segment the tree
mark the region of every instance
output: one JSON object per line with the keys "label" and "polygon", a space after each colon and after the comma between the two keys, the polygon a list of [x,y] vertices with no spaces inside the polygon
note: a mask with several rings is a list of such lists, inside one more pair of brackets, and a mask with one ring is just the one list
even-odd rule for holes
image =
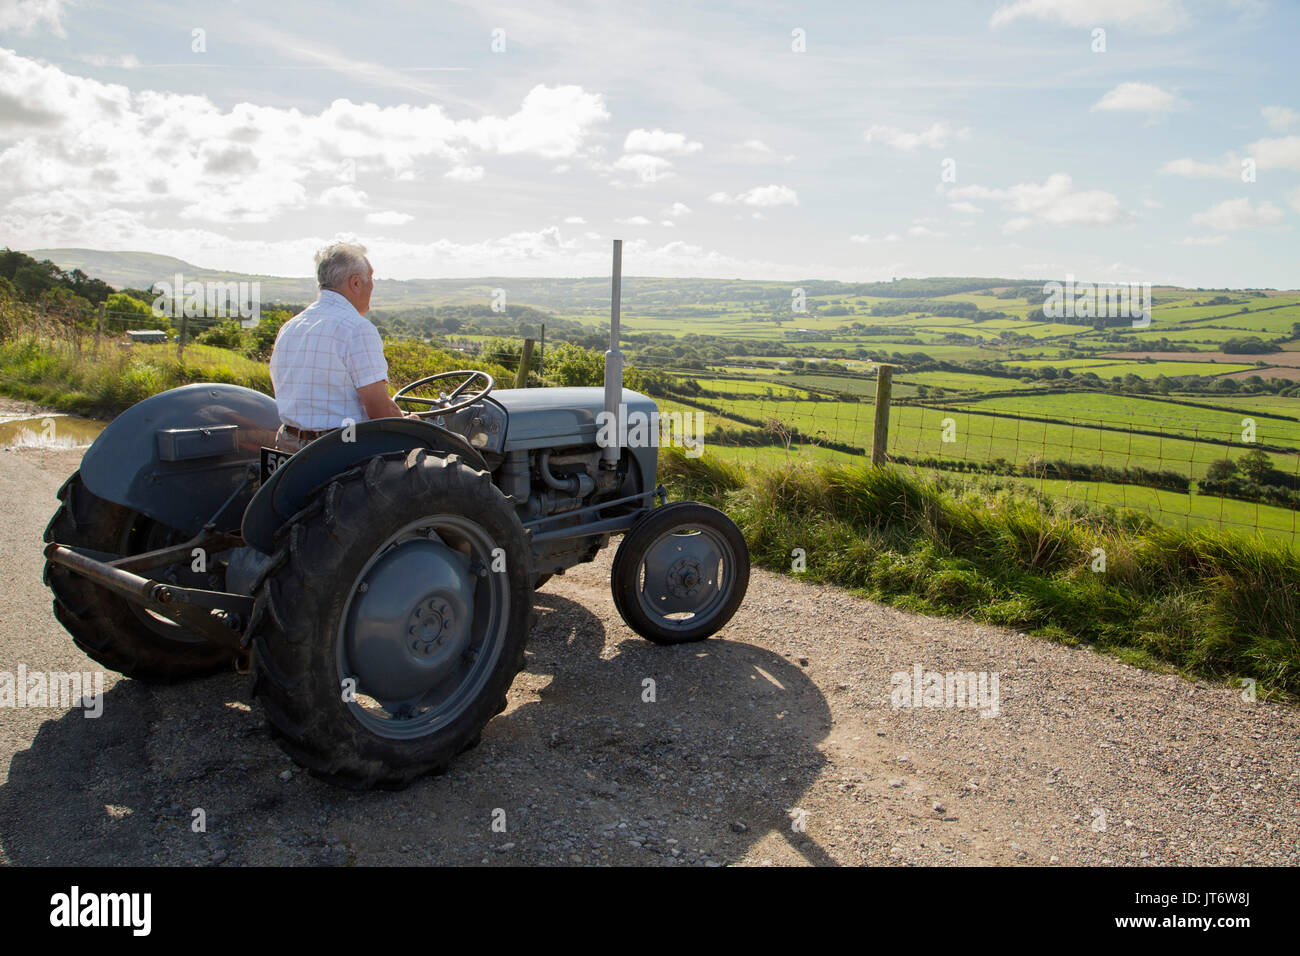
{"label": "tree", "polygon": [[1218,481],[1222,481],[1233,477],[1238,471],[1238,465],[1231,459],[1226,457],[1223,459],[1211,463],[1207,469],[1206,476],[1207,480]]}
{"label": "tree", "polygon": [[1252,481],[1258,484],[1264,484],[1273,468],[1273,464],[1268,455],[1258,448],[1254,448],[1239,459],[1238,463],[1243,473]]}

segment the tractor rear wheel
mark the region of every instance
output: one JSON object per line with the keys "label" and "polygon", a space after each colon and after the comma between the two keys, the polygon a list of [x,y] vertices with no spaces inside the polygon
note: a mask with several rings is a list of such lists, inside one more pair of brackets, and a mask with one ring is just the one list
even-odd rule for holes
{"label": "tractor rear wheel", "polygon": [[640,635],[657,644],[676,644],[702,640],[716,633],[731,619],[745,597],[750,573],[750,556],[744,537],[734,522],[717,509],[697,502],[680,502],[653,509],[628,532],[618,548],[611,568],[611,589],[616,607],[625,622]]}
{"label": "tractor rear wheel", "polygon": [[[130,678],[152,683],[169,683],[233,669],[236,655],[230,650],[207,642],[204,638],[125,599],[62,566],[46,562],[43,579],[54,595],[53,608],[56,618],[72,636],[76,645],[95,661]],[[137,554],[178,543],[186,536],[132,510],[96,496],[89,491],[76,471],[57,492],[61,505],[44,531],[44,541],[121,556]]]}
{"label": "tractor rear wheel", "polygon": [[256,686],[274,737],[293,759],[330,783],[351,788],[401,788],[423,774],[442,772],[457,754],[475,745],[484,726],[506,707],[506,693],[522,666],[532,613],[532,555],[515,510],[489,477],[454,454],[442,456],[420,447],[402,458],[378,457],[335,478],[282,532],[268,574],[258,587],[253,626]]}

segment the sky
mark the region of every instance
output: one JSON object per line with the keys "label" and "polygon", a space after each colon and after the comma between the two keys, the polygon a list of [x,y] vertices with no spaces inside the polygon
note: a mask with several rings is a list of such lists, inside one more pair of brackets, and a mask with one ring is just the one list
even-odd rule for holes
{"label": "sky", "polygon": [[207,268],[287,276],[310,276],[314,250],[339,237],[364,243],[379,278],[606,275],[612,238],[623,238],[625,274],[682,277],[869,280],[946,275],[1168,283],[1194,287],[1298,287],[1300,204],[1300,3],[1295,0],[954,0],[950,2],[682,3],[471,0],[356,3],[0,0],[0,244],[20,249],[70,247],[166,253]]}

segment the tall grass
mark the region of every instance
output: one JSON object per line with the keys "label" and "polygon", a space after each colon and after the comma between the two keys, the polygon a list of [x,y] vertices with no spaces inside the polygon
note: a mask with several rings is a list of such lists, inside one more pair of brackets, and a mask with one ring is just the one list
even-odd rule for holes
{"label": "tall grass", "polygon": [[125,348],[110,340],[83,343],[78,347],[56,337],[25,335],[0,343],[0,389],[9,395],[89,415],[112,416],[145,398],[164,390],[198,382],[233,383],[270,394],[271,386],[268,367],[221,348],[194,345],[186,346],[183,360],[178,358],[174,346],[134,344]]}
{"label": "tall grass", "polygon": [[996,489],[953,479],[930,479],[893,469],[795,462],[754,470],[709,458],[688,459],[678,448],[660,452],[661,479],[677,493],[723,506],[743,529],[756,565],[791,573],[794,548],[806,552],[806,579],[852,588],[874,599],[919,612],[958,615],[1112,653],[1140,667],[1172,667],[1187,674],[1217,680],[1256,679],[1260,695],[1294,699],[1300,696],[1300,555],[1282,543],[1219,531],[1175,529],[1136,516],[1104,512],[1010,488]]}
{"label": "tall grass", "polygon": [[[33,309],[11,300],[0,302],[0,393],[96,417],[112,417],[141,400],[168,389],[199,382],[235,384],[273,395],[268,363],[247,358],[235,350],[191,343],[180,358],[174,344],[122,344],[115,340],[47,319]],[[395,388],[426,375],[467,367],[466,357],[439,350],[418,341],[386,342],[390,384]],[[513,375],[499,365],[469,363],[469,367],[482,368],[494,376],[500,388],[513,384]]]}

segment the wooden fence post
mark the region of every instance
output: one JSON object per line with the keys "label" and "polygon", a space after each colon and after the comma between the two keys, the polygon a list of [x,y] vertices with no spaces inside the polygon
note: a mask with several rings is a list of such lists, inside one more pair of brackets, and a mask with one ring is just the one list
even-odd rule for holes
{"label": "wooden fence post", "polygon": [[187,333],[188,323],[188,316],[182,310],[181,322],[181,326],[178,338],[177,352],[178,360],[183,362],[183,354],[185,339]]}
{"label": "wooden fence post", "polygon": [[874,429],[871,460],[873,466],[883,466],[886,462],[891,394],[892,390],[892,365],[877,365],[877,385],[875,405]]}
{"label": "wooden fence post", "polygon": [[535,344],[535,340],[529,338],[525,338],[519,367],[515,385],[516,388],[525,388],[527,385],[527,376]]}

